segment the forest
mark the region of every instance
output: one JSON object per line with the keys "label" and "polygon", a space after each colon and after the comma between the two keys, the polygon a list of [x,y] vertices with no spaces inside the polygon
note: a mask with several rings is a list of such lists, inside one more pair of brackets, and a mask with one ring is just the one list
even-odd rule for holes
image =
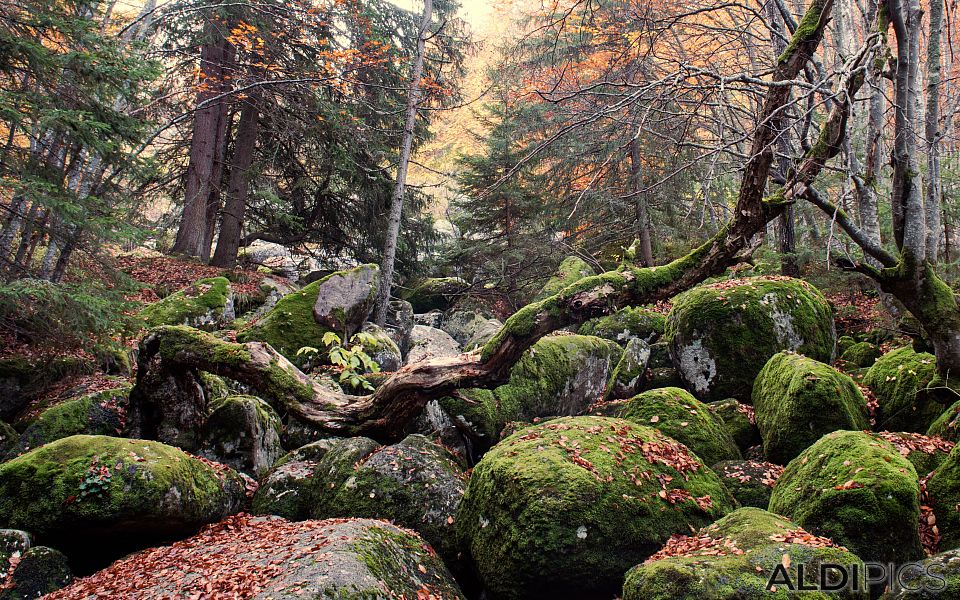
{"label": "forest", "polygon": [[960,599],[960,79],[958,0],[0,0],[0,600],[51,599],[752,600],[770,598],[881,600]]}

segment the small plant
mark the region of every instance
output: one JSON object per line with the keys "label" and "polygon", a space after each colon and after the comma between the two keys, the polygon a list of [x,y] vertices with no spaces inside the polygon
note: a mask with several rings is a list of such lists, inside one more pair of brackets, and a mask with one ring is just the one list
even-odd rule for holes
{"label": "small plant", "polygon": [[106,492],[109,486],[112,473],[108,466],[99,464],[99,457],[94,456],[90,466],[86,472],[79,486],[81,500],[89,496],[102,497]]}
{"label": "small plant", "polygon": [[[353,335],[350,339],[349,344],[344,345],[340,336],[332,332],[326,332],[321,340],[326,348],[327,357],[333,368],[339,370],[339,383],[345,384],[354,389],[363,389],[371,392],[374,388],[363,375],[369,373],[380,373],[380,366],[365,352],[365,346],[371,346],[376,344],[376,339],[371,335],[363,332]],[[312,347],[303,347],[298,350],[297,356],[307,356],[321,354],[319,349]]]}

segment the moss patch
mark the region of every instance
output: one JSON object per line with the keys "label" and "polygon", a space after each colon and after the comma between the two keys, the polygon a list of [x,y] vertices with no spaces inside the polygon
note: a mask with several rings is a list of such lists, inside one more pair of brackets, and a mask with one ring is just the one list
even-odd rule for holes
{"label": "moss patch", "polygon": [[464,293],[471,286],[461,278],[451,277],[446,278],[428,278],[419,282],[411,288],[401,292],[400,297],[410,303],[415,313],[425,313],[434,310],[447,310],[458,296]]}
{"label": "moss patch", "polygon": [[229,281],[224,277],[214,277],[199,280],[189,287],[168,296],[146,307],[139,314],[148,328],[164,325],[186,325],[205,328],[213,328],[233,319],[232,298]]}
{"label": "moss patch", "polygon": [[708,409],[720,419],[724,428],[742,452],[749,448],[763,443],[759,431],[755,423],[755,413],[752,406],[741,403],[734,399],[725,399],[707,404]]}
{"label": "moss patch", "polygon": [[878,429],[925,433],[935,420],[942,415],[947,405],[942,402],[944,398],[950,398],[949,403],[954,402],[958,397],[954,391],[945,387],[943,380],[937,374],[935,357],[931,354],[915,352],[912,347],[907,346],[889,352],[877,359],[864,378],[864,384],[872,389],[879,403],[876,419]]}
{"label": "moss patch", "polygon": [[562,261],[554,274],[546,283],[534,299],[536,301],[542,300],[556,294],[571,284],[595,274],[594,269],[581,258],[574,256],[569,256]]}
{"label": "moss patch", "polygon": [[641,307],[626,307],[611,315],[591,319],[583,323],[577,333],[584,335],[591,335],[611,340],[623,345],[632,339],[639,338],[651,343],[664,333],[666,325],[666,317],[660,313]]}

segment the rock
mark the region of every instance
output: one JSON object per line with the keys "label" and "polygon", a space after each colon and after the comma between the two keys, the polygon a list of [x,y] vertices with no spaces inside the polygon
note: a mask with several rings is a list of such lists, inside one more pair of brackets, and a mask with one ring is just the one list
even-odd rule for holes
{"label": "rock", "polygon": [[918,478],[914,467],[892,445],[865,432],[853,431],[838,431],[826,435],[790,462],[773,491],[768,510],[787,517],[814,534],[828,537],[848,548],[866,561],[889,562],[906,562],[923,556],[916,527],[920,515]]}
{"label": "rock", "polygon": [[773,356],[759,373],[753,387],[752,397],[757,425],[760,431],[767,459],[778,464],[786,464],[827,433],[840,430],[862,430],[871,428],[866,401],[859,389],[851,378],[827,365],[798,354],[782,352]]}
{"label": "rock", "polygon": [[[120,598],[184,598],[209,596],[205,589],[236,590],[237,597],[280,600],[298,600],[306,598],[438,598],[459,600],[463,597],[452,576],[430,547],[416,534],[385,522],[365,519],[289,522],[276,517],[253,517],[238,515],[205,529],[194,537],[170,546],[157,547],[123,559],[91,577],[83,579],[59,592],[50,600],[92,600],[97,597]],[[229,594],[216,592],[217,598]]]}
{"label": "rock", "polygon": [[611,315],[591,319],[583,323],[577,333],[583,335],[591,335],[611,340],[624,345],[634,339],[640,339],[648,343],[653,343],[663,334],[666,326],[666,317],[654,311],[641,307],[626,307]]}
{"label": "rock", "polygon": [[958,400],[940,415],[930,426],[926,432],[928,436],[940,437],[946,440],[956,442],[960,441],[960,400]]}
{"label": "rock", "polygon": [[413,315],[414,324],[440,329],[443,325],[445,316],[444,313],[438,310],[434,310],[426,313],[416,314]]}
{"label": "rock", "polygon": [[422,325],[414,325],[411,335],[411,345],[406,360],[408,364],[430,359],[457,356],[461,351],[459,344],[447,333],[439,329]]}
{"label": "rock", "polygon": [[231,396],[210,404],[211,411],[202,428],[199,454],[214,461],[222,463],[240,472],[256,477],[268,470],[283,453],[280,437],[282,428],[280,419],[272,407],[260,398],[249,396]]}
{"label": "rock", "polygon": [[847,347],[840,355],[840,359],[846,363],[854,366],[858,368],[867,368],[873,365],[876,360],[883,354],[879,347],[868,342],[858,342]]}
{"label": "rock", "polygon": [[649,371],[649,378],[645,386],[649,389],[657,389],[667,387],[682,387],[684,384],[677,370],[671,367],[666,367],[662,368],[651,368]]}
{"label": "rock", "polygon": [[665,434],[685,445],[705,463],[710,465],[727,460],[738,460],[742,457],[733,439],[728,435],[719,419],[711,412],[707,406],[697,400],[688,392],[679,388],[662,388],[641,393],[628,401],[619,412],[619,417],[641,425],[657,428]]}
{"label": "rock", "polygon": [[447,277],[445,278],[428,278],[417,283],[409,289],[402,291],[400,298],[410,303],[415,313],[425,313],[435,310],[444,311],[448,309],[456,299],[470,288],[470,284],[459,277]]}
{"label": "rock", "polygon": [[749,460],[730,460],[715,464],[712,469],[721,479],[725,486],[741,505],[766,509],[769,504],[770,497],[777,480],[783,472],[783,467],[772,463]]}
{"label": "rock", "polygon": [[399,369],[403,361],[400,349],[386,330],[372,323],[365,323],[361,331],[370,336],[372,341],[365,340],[362,344],[367,355],[375,361],[383,372],[393,372]]}
{"label": "rock", "polygon": [[534,301],[541,300],[554,295],[566,287],[586,277],[595,275],[594,269],[582,259],[576,256],[569,256],[562,261],[554,274],[546,283],[534,299]]}
{"label": "rock", "polygon": [[30,360],[20,355],[0,360],[0,419],[16,424],[25,408],[34,400],[39,393],[73,375],[88,375],[97,371],[96,362],[82,357],[67,355],[58,357]]}
{"label": "rock", "polygon": [[147,306],[139,314],[147,327],[155,327],[161,325],[185,325],[206,330],[215,330],[223,327],[235,319],[232,290],[229,281],[224,277],[214,277],[199,280],[190,286]]}
{"label": "rock", "polygon": [[248,246],[240,250],[238,258],[242,264],[263,267],[269,271],[293,281],[297,279],[299,275],[298,265],[289,249],[282,245],[261,240],[257,240]]}
{"label": "rock", "polygon": [[122,387],[86,395],[57,404],[43,411],[36,420],[25,429],[7,455],[9,459],[42,445],[62,438],[80,434],[118,436],[123,429],[131,386]]}
{"label": "rock", "polygon": [[494,336],[504,326],[499,320],[488,318],[478,313],[470,311],[455,311],[444,318],[441,328],[448,333],[461,345],[466,352],[482,346]]}
{"label": "rock", "polygon": [[414,314],[413,309],[409,302],[401,300],[391,300],[388,305],[386,328],[393,340],[399,348],[403,357],[405,357],[410,348],[411,340],[411,336],[414,324]]}
{"label": "rock", "polygon": [[0,465],[0,526],[30,530],[41,542],[48,543],[82,560],[95,548],[97,557],[111,559],[121,556],[133,546],[142,547],[152,540],[165,539],[194,531],[204,524],[217,521],[239,509],[244,499],[244,482],[235,472],[224,466],[212,466],[177,449],[151,441],[80,435],[57,440]]}
{"label": "rock", "polygon": [[[414,434],[391,446],[380,446],[362,438],[342,441],[330,449],[316,467],[317,491],[311,514],[312,518],[349,517],[364,517],[385,519],[418,532],[448,563],[456,559],[458,550],[454,532],[454,516],[464,491],[466,476],[456,457],[424,436]],[[355,449],[359,445],[369,451],[361,456]]]}
{"label": "rock", "polygon": [[856,339],[849,335],[843,335],[837,338],[836,349],[838,355],[842,355],[849,348],[857,343]]}
{"label": "rock", "polygon": [[932,354],[915,352],[910,346],[893,350],[878,358],[868,371],[862,382],[875,393],[878,404],[876,419],[877,427],[881,429],[924,433],[948,406],[942,399],[949,398],[951,403],[957,394],[950,389],[938,390],[945,385],[936,370],[936,359]]}
{"label": "rock", "polygon": [[373,309],[378,288],[379,268],[372,264],[366,264],[347,271],[336,272],[315,282],[317,289],[317,295],[313,308],[313,317],[319,325],[338,333],[342,339],[347,340],[358,331]]}
{"label": "rock", "polygon": [[944,463],[954,447],[956,443],[933,436],[927,436],[910,432],[888,432],[884,431],[872,434],[890,443],[913,465],[916,471],[921,478],[932,472]]}
{"label": "rock", "polygon": [[602,397],[613,366],[620,360],[622,352],[619,346],[613,342],[596,337],[573,335],[552,335],[539,339],[512,368],[509,382],[492,390],[475,389],[461,390],[454,396],[441,399],[440,404],[449,415],[484,439],[487,445],[498,439],[504,424],[511,421],[531,421],[535,418],[576,415],[585,412],[590,405]]}
{"label": "rock", "polygon": [[648,364],[648,368],[654,369],[661,368],[674,368],[669,352],[670,345],[666,342],[661,340],[650,345],[651,355]]}
{"label": "rock", "polygon": [[522,429],[494,446],[475,466],[456,519],[459,534],[492,598],[551,598],[610,597],[620,588],[625,570],[649,557],[672,536],[709,523],[731,511],[736,503],[715,475],[681,444],[655,430],[622,420],[600,417],[565,417]]}
{"label": "rock", "polygon": [[251,511],[255,514],[279,516],[291,520],[307,520],[316,504],[322,483],[321,479],[315,476],[318,463],[331,449],[339,446],[342,438],[331,438],[314,442],[301,447],[279,459],[260,480],[260,484],[253,498]]}
{"label": "rock", "polygon": [[18,446],[20,435],[12,426],[5,422],[0,421],[0,463],[10,453],[16,454],[16,449]]}
{"label": "rock", "polygon": [[0,590],[0,600],[24,600],[38,598],[51,593],[64,587],[74,581],[66,556],[57,550],[42,546],[34,546],[25,551],[20,557],[17,565],[7,576],[3,586]]}
{"label": "rock", "polygon": [[6,574],[9,570],[11,557],[15,558],[24,554],[33,544],[32,538],[28,532],[20,530],[10,529],[0,529],[0,573]]}
{"label": "rock", "polygon": [[936,524],[941,535],[940,549],[949,550],[960,548],[960,513],[955,509],[960,502],[960,451],[955,446],[946,459],[927,480],[926,487],[936,520]]}
{"label": "rock", "polygon": [[734,399],[727,399],[707,404],[708,409],[715,415],[721,419],[724,429],[742,451],[762,443],[762,439],[755,422],[755,414],[752,406],[741,403]]}
{"label": "rock", "polygon": [[880,600],[928,600],[938,598],[947,599],[960,597],[960,549],[954,549],[934,555],[921,561],[914,567],[903,569],[899,578],[894,582],[894,586],[882,595]]}
{"label": "rock", "polygon": [[644,387],[647,382],[647,366],[650,356],[650,348],[646,341],[640,338],[632,338],[626,344],[622,357],[614,369],[604,395],[605,400],[629,398],[639,393]]}
{"label": "rock", "polygon": [[[735,511],[692,536],[673,539],[651,560],[632,569],[627,574],[623,589],[623,600],[741,600],[772,597],[837,598],[867,600],[870,595],[863,577],[863,565],[858,557],[827,539],[815,537],[784,518],[760,509],[747,507]],[[800,585],[800,565],[804,566],[803,579],[808,589],[818,589],[819,567],[827,564],[857,567],[860,571],[859,586],[849,585],[839,593],[787,591],[785,584],[780,586],[782,593],[775,593],[767,589],[768,580],[778,567],[782,567],[788,576],[793,590]]]}
{"label": "rock", "polygon": [[700,286],[677,296],[667,320],[665,339],[669,342],[672,360],[687,388],[703,401],[718,400],[731,397],[744,401],[750,400],[753,381],[769,358],[782,350],[791,350],[823,362],[832,362],[835,339],[834,321],[829,303],[817,289],[802,280],[780,277],[735,280]]}

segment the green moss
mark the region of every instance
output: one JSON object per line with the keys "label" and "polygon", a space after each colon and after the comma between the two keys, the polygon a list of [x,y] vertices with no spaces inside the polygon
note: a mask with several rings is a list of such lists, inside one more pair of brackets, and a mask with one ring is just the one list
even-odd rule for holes
{"label": "green moss", "polygon": [[216,326],[222,318],[230,300],[230,283],[225,277],[213,277],[199,280],[189,287],[170,295],[155,303],[149,305],[140,312],[140,316],[148,328],[164,325]]}
{"label": "green moss", "polygon": [[[98,436],[77,435],[57,440],[0,465],[0,527],[27,529],[48,539],[79,535],[82,531],[94,534],[132,535],[136,533],[171,532],[217,520],[237,509],[243,496],[243,481],[230,469],[217,470],[177,449],[157,442]],[[90,482],[102,476],[100,482],[92,487]]]}
{"label": "green moss", "polygon": [[940,548],[945,550],[950,549],[960,548],[960,511],[956,510],[960,502],[960,450],[958,445],[950,453],[946,459],[928,480],[926,488],[932,503],[937,524],[941,535]]}
{"label": "green moss", "polygon": [[809,531],[832,539],[868,561],[903,562],[916,559],[922,556],[916,525],[919,517],[919,484],[915,468],[889,443],[864,432],[842,431],[828,434],[791,461],[773,491],[769,511],[787,516]]}
{"label": "green moss", "polygon": [[935,356],[916,352],[908,346],[886,353],[877,360],[864,377],[864,384],[872,389],[879,404],[876,419],[878,429],[897,431],[926,432],[934,421],[943,413],[946,406],[940,402],[941,391],[950,392],[944,388],[944,383],[937,373]]}
{"label": "green moss", "polygon": [[553,276],[549,279],[535,298],[535,300],[541,300],[554,295],[578,280],[588,277],[595,274],[593,268],[581,258],[574,256],[568,256],[561,262]]}
{"label": "green moss", "polygon": [[940,415],[930,426],[926,434],[929,436],[937,436],[949,441],[956,442],[960,441],[960,400],[958,400]]}
{"label": "green moss", "polygon": [[678,296],[668,317],[665,338],[670,344],[673,361],[688,388],[701,399],[716,400],[733,397],[743,401],[749,401],[754,379],[771,356],[783,350],[792,350],[824,362],[830,362],[833,357],[835,334],[832,311],[828,302],[818,290],[802,280],[751,278],[732,283],[724,282],[697,287]]}
{"label": "green moss", "polygon": [[848,347],[840,356],[841,360],[858,368],[866,368],[872,366],[877,359],[883,354],[879,347],[868,342],[858,342]]}
{"label": "green moss", "polygon": [[736,460],[741,458],[740,452],[735,443],[723,427],[719,419],[711,412],[707,406],[697,400],[688,392],[680,388],[668,387],[644,392],[629,400],[621,409],[618,416],[641,425],[657,428],[665,434],[684,444],[708,465],[727,460]]}
{"label": "green moss", "polygon": [[787,463],[827,433],[839,430],[861,430],[870,428],[868,411],[864,397],[852,379],[827,365],[798,354],[783,352],[772,357],[760,372],[754,384],[752,395],[757,424],[763,440],[764,452],[768,460],[781,464]]}
{"label": "green moss", "polygon": [[280,441],[282,429],[281,419],[271,406],[258,397],[246,395],[233,395],[207,403],[210,413],[202,427],[200,454],[244,473],[257,477],[263,475],[283,453]]}
{"label": "green moss", "polygon": [[849,335],[842,335],[837,340],[837,353],[841,355],[849,348],[857,343],[856,339]]}
{"label": "green moss", "polygon": [[782,467],[770,463],[747,460],[731,460],[721,462],[712,466],[712,470],[720,477],[725,486],[742,506],[748,506],[766,509],[775,483],[782,471]]}
{"label": "green moss", "polygon": [[415,313],[425,313],[434,310],[447,310],[451,305],[454,299],[470,288],[470,284],[460,278],[452,277],[445,278],[428,278],[421,281],[409,289],[402,291],[400,295],[401,299],[408,301],[412,306]]}
{"label": "green moss", "polygon": [[755,423],[753,408],[734,399],[725,399],[707,404],[708,409],[721,420],[723,427],[729,436],[734,440],[738,447],[742,451],[762,443],[759,431]]}
{"label": "green moss", "polygon": [[823,592],[794,592],[781,585],[777,591],[766,590],[767,580],[778,565],[784,564],[784,555],[790,556],[788,572],[793,582],[799,582],[798,564],[804,565],[804,580],[809,587],[817,583],[819,564],[861,565],[858,556],[839,548],[778,541],[788,532],[798,531],[797,525],[781,517],[757,508],[742,508],[698,532],[697,538],[716,540],[715,545],[701,550],[688,550],[682,554],[639,565],[627,573],[622,596],[624,600],[727,600],[782,599],[800,597],[817,600],[840,597],[866,600],[870,596],[865,590],[853,591],[848,589],[838,594]]}
{"label": "green moss", "polygon": [[918,563],[918,568],[904,569],[900,579],[893,589],[889,590],[882,596],[882,600],[923,600],[960,598],[960,549],[954,549],[929,557]]}
{"label": "green moss", "polygon": [[582,324],[578,332],[582,335],[591,335],[611,340],[623,345],[633,338],[640,338],[651,343],[664,332],[666,324],[666,316],[642,307],[626,307],[610,315],[591,319]]}
{"label": "green moss", "polygon": [[653,553],[672,535],[706,524],[729,512],[736,504],[714,473],[702,465],[685,447],[654,429],[623,420],[600,417],[564,417],[523,429],[502,441],[483,457],[474,469],[456,519],[458,529],[486,587],[499,598],[550,598],[613,593],[620,587],[624,571]]}

